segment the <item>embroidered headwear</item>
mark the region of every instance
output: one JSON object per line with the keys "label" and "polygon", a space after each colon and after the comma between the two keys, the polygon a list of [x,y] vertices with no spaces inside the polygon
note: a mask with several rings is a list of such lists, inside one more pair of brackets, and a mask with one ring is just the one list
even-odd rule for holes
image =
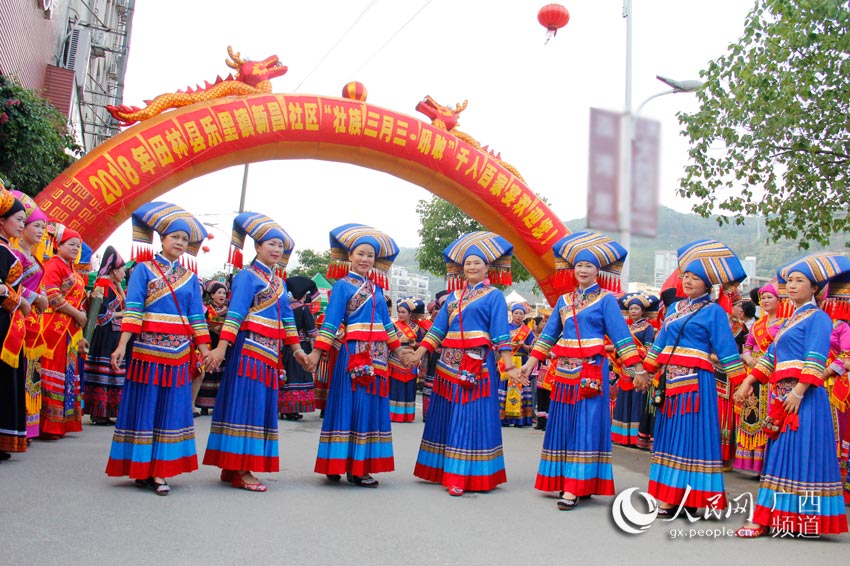
{"label": "embroidered headwear", "polygon": [[360,224],[345,224],[330,231],[331,261],[327,273],[328,277],[338,279],[344,277],[350,270],[349,253],[362,244],[367,244],[375,248],[375,262],[372,270],[369,274],[369,278],[384,289],[389,289],[388,271],[399,252],[399,248],[391,237],[371,227]]}
{"label": "embroidered headwear", "polygon": [[246,212],[240,214],[234,219],[232,233],[229,263],[238,269],[242,268],[243,261],[242,252],[246,235],[251,237],[256,243],[260,244],[268,240],[276,238],[282,240],[284,249],[281,258],[278,263],[277,268],[279,275],[283,276],[294,246],[294,241],[282,227],[269,217],[260,213]]}
{"label": "embroidered headwear", "polygon": [[397,310],[401,307],[405,308],[410,314],[412,319],[423,318],[425,314],[425,304],[423,300],[413,297],[408,297],[399,300],[396,306]]}
{"label": "embroidered headwear", "polygon": [[40,220],[45,222],[49,221],[47,215],[41,210],[30,196],[18,190],[14,190],[10,192],[23,206],[26,213],[25,225]]}
{"label": "embroidered headwear", "polygon": [[624,261],[628,253],[619,243],[601,233],[589,231],[581,231],[566,236],[557,241],[553,246],[556,273],[555,278],[555,287],[560,291],[572,292],[577,286],[574,271],[577,262],[586,261],[596,266],[599,270],[597,281],[602,288],[618,293],[621,291],[620,278]]}
{"label": "embroidered headwear", "polygon": [[509,312],[512,313],[518,310],[522,312],[523,314],[527,314],[528,310],[527,310],[526,306],[521,303],[515,303],[509,306]]}
{"label": "embroidered headwear", "polygon": [[110,273],[113,269],[117,269],[125,265],[125,262],[118,252],[113,246],[108,246],[104,252],[98,272],[98,277],[108,277]]}
{"label": "embroidered headwear", "polygon": [[[147,261],[153,259],[153,232],[156,231],[161,237],[177,231],[182,231],[188,234],[189,240],[187,252],[192,257],[196,256],[204,239],[208,236],[206,229],[197,219],[184,209],[171,203],[157,201],[143,205],[132,213],[133,247],[131,254],[132,259],[137,262]],[[196,272],[196,267],[193,260],[189,259],[190,268]]]}
{"label": "embroidered headwear", "polygon": [[824,251],[807,255],[780,268],[777,272],[780,291],[785,296],[784,288],[790,274],[794,272],[800,272],[821,290],[828,284],[825,296],[821,303],[821,308],[835,320],[847,320],[850,316],[850,259],[840,253]]}
{"label": "embroidered headwear", "polygon": [[660,302],[659,297],[643,292],[626,293],[617,299],[622,311],[627,315],[629,307],[633,305],[637,305],[641,307],[645,315],[653,312],[657,312]]}
{"label": "embroidered headwear", "polygon": [[411,314],[415,308],[415,299],[412,297],[407,297],[397,301],[396,306],[397,310],[402,307],[406,309]]}
{"label": "embroidered headwear", "polygon": [[411,311],[411,319],[416,320],[422,320],[426,318],[426,306],[424,300],[416,298],[413,302],[415,307]]}
{"label": "embroidered headwear", "polygon": [[488,267],[488,277],[491,283],[502,285],[508,285],[512,284],[511,265],[513,247],[506,239],[492,232],[480,231],[466,233],[446,247],[443,254],[447,269],[447,286],[449,291],[461,289],[464,281],[463,264],[467,258],[474,255],[482,259]]}
{"label": "embroidered headwear", "polygon": [[288,291],[294,299],[308,303],[319,296],[318,288],[314,280],[304,276],[293,276],[286,279],[286,286]]}
{"label": "embroidered headwear", "polygon": [[710,292],[712,285],[720,285],[721,288],[717,302],[727,313],[731,311],[736,286],[747,277],[746,271],[735,253],[726,245],[715,240],[705,239],[691,242],[677,249],[679,275],[689,272],[703,280]]}
{"label": "embroidered headwear", "polygon": [[715,240],[706,239],[692,242],[683,246],[678,249],[678,266],[680,275],[689,272],[697,276],[704,281],[709,288],[713,285],[721,285],[728,288],[744,280],[747,275],[738,257],[728,246]]}
{"label": "embroidered headwear", "polygon": [[12,215],[21,210],[25,210],[24,205],[16,198],[12,192],[4,188],[0,188],[0,217],[7,217]]}

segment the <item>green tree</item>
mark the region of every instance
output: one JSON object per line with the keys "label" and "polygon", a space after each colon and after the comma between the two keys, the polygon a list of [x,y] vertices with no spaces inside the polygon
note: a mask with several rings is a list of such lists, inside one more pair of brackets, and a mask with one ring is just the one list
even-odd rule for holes
{"label": "green tree", "polygon": [[57,175],[73,163],[81,150],[67,127],[65,117],[45,100],[10,78],[0,75],[0,176],[9,189],[15,188],[33,197],[50,183]]}
{"label": "green tree", "polygon": [[[418,202],[416,210],[420,220],[420,228],[418,232],[421,240],[421,246],[417,249],[416,256],[420,269],[438,275],[446,276],[446,268],[442,255],[442,251],[465,232],[487,230],[482,225],[468,216],[452,204],[434,195],[430,201],[422,200]],[[514,256],[512,263],[512,277],[515,282],[528,281],[532,276]]]}
{"label": "green tree", "polygon": [[288,269],[288,275],[298,275],[312,278],[316,273],[326,274],[330,263],[330,249],[320,253],[310,249],[306,249],[297,251],[298,261],[298,266],[293,269]]}
{"label": "green tree", "polygon": [[808,248],[811,242],[828,245],[831,233],[845,233],[850,229],[848,179],[850,158],[850,6],[845,0],[758,0],[747,17],[743,36],[701,73],[706,85],[697,93],[702,107],[694,114],[680,114],[679,119],[690,142],[690,161],[678,191],[681,196],[698,199],[693,210],[704,217],[717,213],[719,222],[728,223],[730,218],[740,225],[748,215],[763,215],[772,240],[784,238],[797,240],[800,247]]}

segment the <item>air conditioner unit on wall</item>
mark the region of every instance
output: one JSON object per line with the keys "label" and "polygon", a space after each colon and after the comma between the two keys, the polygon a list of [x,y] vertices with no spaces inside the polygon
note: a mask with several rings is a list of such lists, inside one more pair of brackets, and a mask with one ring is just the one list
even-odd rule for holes
{"label": "air conditioner unit on wall", "polygon": [[71,31],[66,49],[65,63],[63,67],[74,70],[76,83],[80,88],[85,84],[91,47],[91,31],[85,28],[77,27]]}

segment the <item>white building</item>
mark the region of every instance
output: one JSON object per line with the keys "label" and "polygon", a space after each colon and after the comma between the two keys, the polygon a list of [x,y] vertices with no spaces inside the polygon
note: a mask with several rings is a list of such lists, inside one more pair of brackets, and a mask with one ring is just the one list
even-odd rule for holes
{"label": "white building", "polygon": [[677,252],[673,250],[656,250],[655,255],[655,263],[653,275],[653,283],[655,287],[660,288],[668,277],[677,267]]}
{"label": "white building", "polygon": [[[390,272],[390,295],[394,306],[399,299],[410,297],[420,298],[427,303],[430,299],[429,280],[427,276],[407,272],[406,268],[398,266],[392,266]],[[396,314],[393,309],[392,314]]]}

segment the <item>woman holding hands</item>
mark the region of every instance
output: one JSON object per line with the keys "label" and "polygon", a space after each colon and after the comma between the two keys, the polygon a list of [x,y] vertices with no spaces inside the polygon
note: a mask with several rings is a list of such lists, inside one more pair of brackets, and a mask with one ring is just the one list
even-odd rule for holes
{"label": "woman holding hands", "polygon": [[594,495],[614,495],[608,365],[604,342],[605,336],[609,337],[625,367],[630,367],[633,373],[645,374],[632,336],[624,320],[613,292],[619,289],[619,276],[627,251],[615,241],[597,232],[578,232],[561,239],[552,247],[556,260],[556,279],[569,291],[559,298],[544,330],[536,342],[522,371],[528,376],[539,362],[548,360],[551,352],[556,358],[551,363],[556,365],[551,394],[548,421],[535,486],[537,490],[559,492],[558,508],[565,511],[575,509],[579,500]]}
{"label": "woman holding hands", "polygon": [[522,385],[528,384],[512,361],[506,302],[502,293],[490,284],[491,280],[510,285],[512,246],[502,237],[490,232],[471,232],[462,236],[445,249],[449,295],[412,359],[417,364],[426,352],[433,352],[442,345],[436,369],[431,402],[414,473],[418,477],[445,486],[451,496],[461,496],[466,491],[488,491],[507,481],[503,455],[497,391],[489,381],[500,377],[490,375],[487,358],[495,348],[503,362],[509,381]]}

